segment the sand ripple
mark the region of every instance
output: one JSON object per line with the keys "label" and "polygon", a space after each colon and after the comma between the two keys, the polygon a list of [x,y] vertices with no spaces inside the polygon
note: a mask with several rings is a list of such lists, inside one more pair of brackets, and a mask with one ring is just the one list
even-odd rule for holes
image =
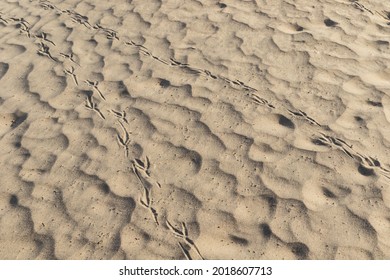
{"label": "sand ripple", "polygon": [[380,0],[338,1],[324,0],[314,4],[307,0],[221,1],[100,1],[96,0],[16,1],[7,0],[0,3],[0,222],[0,259],[370,259],[388,259],[390,255],[389,229],[390,189],[390,87],[388,27],[390,23],[389,8]]}

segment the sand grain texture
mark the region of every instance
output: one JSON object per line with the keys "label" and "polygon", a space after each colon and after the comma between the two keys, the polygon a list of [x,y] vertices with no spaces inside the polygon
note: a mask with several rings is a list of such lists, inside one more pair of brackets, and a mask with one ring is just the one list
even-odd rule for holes
{"label": "sand grain texture", "polygon": [[319,0],[199,1],[195,0],[109,1],[88,0],[18,1],[4,0],[0,7],[0,259],[390,259],[390,46],[390,5],[378,0]]}

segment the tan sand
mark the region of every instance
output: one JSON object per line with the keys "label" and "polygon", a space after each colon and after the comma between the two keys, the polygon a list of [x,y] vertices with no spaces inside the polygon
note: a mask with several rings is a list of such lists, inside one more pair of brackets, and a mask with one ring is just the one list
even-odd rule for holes
{"label": "tan sand", "polygon": [[365,259],[390,259],[390,48],[390,4],[379,0],[239,0],[106,0],[50,0],[2,0],[0,8],[0,259]]}

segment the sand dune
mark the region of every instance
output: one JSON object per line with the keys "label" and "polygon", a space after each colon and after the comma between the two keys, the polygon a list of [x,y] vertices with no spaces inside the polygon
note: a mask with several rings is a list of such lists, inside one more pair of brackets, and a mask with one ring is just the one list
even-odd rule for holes
{"label": "sand dune", "polygon": [[310,0],[202,1],[193,0],[111,1],[86,0],[20,1],[4,0],[0,5],[0,259],[390,259],[390,50],[389,46],[390,6],[384,1]]}

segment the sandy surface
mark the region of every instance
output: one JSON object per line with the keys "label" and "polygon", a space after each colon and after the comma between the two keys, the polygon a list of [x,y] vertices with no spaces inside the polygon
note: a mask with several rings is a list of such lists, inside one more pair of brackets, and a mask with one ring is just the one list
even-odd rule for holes
{"label": "sandy surface", "polygon": [[2,0],[0,6],[0,259],[362,259],[390,259],[390,12],[390,4],[380,0],[240,0],[105,0],[28,1]]}

